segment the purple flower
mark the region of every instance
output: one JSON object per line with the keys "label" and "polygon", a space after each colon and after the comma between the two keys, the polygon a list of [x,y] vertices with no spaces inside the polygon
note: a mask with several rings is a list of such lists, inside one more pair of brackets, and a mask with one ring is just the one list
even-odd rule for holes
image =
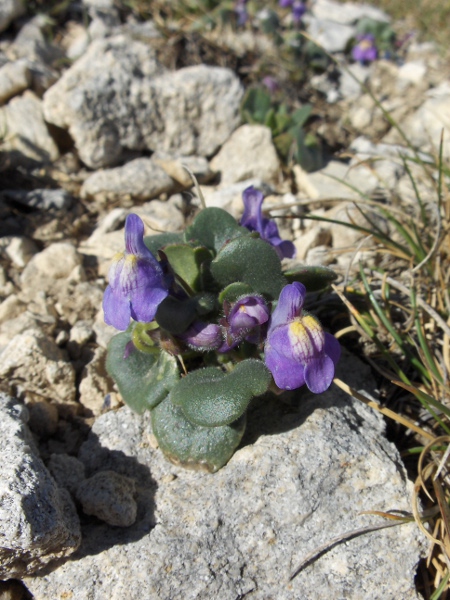
{"label": "purple flower", "polygon": [[303,2],[299,0],[295,0],[292,4],[292,17],[295,24],[299,24],[306,11],[306,4]]}
{"label": "purple flower", "polygon": [[248,0],[237,0],[235,4],[234,11],[236,15],[237,19],[237,27],[244,26],[247,21],[249,17],[246,4]]}
{"label": "purple flower", "polygon": [[287,258],[293,258],[296,253],[295,247],[293,243],[289,241],[280,239],[278,228],[274,221],[263,217],[262,212],[262,206],[264,195],[252,186],[245,189],[243,193],[244,211],[240,224],[251,231],[255,231],[259,233],[261,238],[271,244],[275,249],[280,259]]}
{"label": "purple flower", "polygon": [[315,317],[302,311],[306,290],[303,284],[295,282],[284,287],[272,316],[268,331],[265,347],[265,362],[279,388],[288,390],[297,389],[306,383],[309,390],[315,393],[320,393],[328,389],[334,377],[335,368],[340,356],[340,345],[334,336],[325,332]]}
{"label": "purple flower", "polygon": [[226,340],[220,350],[222,352],[228,351],[236,346],[245,339],[249,342],[257,344],[261,341],[262,326],[268,322],[270,315],[269,307],[263,297],[256,295],[249,295],[239,299],[231,306],[224,303],[225,317],[221,322],[226,334]]}
{"label": "purple flower", "polygon": [[294,0],[279,0],[279,2],[278,3],[281,8],[288,8],[292,6]]}
{"label": "purple flower", "polygon": [[352,56],[354,60],[359,62],[363,64],[368,62],[372,62],[377,59],[378,53],[377,48],[375,44],[375,37],[371,34],[359,34],[357,37],[358,43],[353,47],[352,52]]}
{"label": "purple flower", "polygon": [[273,77],[269,75],[266,75],[262,80],[263,85],[272,93],[279,91],[280,87],[280,86],[277,80]]}
{"label": "purple flower", "polygon": [[222,345],[223,341],[222,331],[219,325],[211,323],[206,323],[199,321],[195,321],[185,332],[178,337],[183,341],[191,348],[203,351],[216,350]]}
{"label": "purple flower", "polygon": [[109,284],[105,291],[103,299],[103,306],[105,322],[120,330],[127,329],[131,316],[135,321],[149,322],[154,319],[158,306],[168,294],[163,272],[158,262],[145,245],[143,239],[144,225],[141,219],[135,214],[129,214],[126,220],[125,227],[125,252],[117,254],[114,258],[109,271]]}

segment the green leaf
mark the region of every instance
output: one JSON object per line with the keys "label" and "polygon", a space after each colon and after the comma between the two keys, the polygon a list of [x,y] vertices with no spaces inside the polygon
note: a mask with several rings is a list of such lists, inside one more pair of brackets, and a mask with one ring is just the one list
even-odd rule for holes
{"label": "green leaf", "polygon": [[312,111],[312,105],[306,104],[300,108],[295,111],[292,115],[292,119],[296,126],[302,127],[306,122],[310,116]]}
{"label": "green leaf", "polygon": [[167,353],[151,354],[143,353],[135,349],[130,352],[128,356],[124,359],[126,347],[131,342],[131,333],[127,331],[114,336],[109,343],[106,364],[107,371],[115,381],[124,400],[134,411],[141,413],[146,409],[152,409],[166,397],[179,378],[179,373],[176,359]]}
{"label": "green leaf", "polygon": [[246,122],[263,124],[271,107],[271,99],[268,92],[261,88],[249,88],[245,94],[241,106],[241,113],[243,117],[250,116],[251,120]]}
{"label": "green leaf", "polygon": [[247,229],[238,225],[235,219],[229,213],[222,209],[213,207],[209,207],[201,211],[194,220],[192,224],[186,229],[184,236],[186,242],[198,245],[203,246],[217,253],[226,242],[239,236],[246,235],[249,233]]}
{"label": "green leaf", "polygon": [[228,462],[241,440],[245,430],[246,416],[244,415],[237,421],[229,425],[218,427],[201,427],[193,424],[185,418],[180,408],[173,405],[169,396],[152,411],[152,429],[162,451],[169,460],[178,465],[197,470],[205,470],[209,472],[215,472]]}
{"label": "green leaf", "polygon": [[167,244],[182,243],[183,241],[182,233],[172,233],[168,232],[155,235],[149,236],[144,237],[144,242],[147,247],[152,253],[156,257],[158,250],[162,248]]}
{"label": "green leaf", "polygon": [[229,285],[220,292],[219,297],[219,302],[221,305],[225,301],[231,302],[235,302],[240,297],[254,293],[254,290],[246,283],[240,282],[236,282]]}
{"label": "green leaf", "polygon": [[296,161],[308,172],[314,171],[320,169],[323,165],[323,159],[321,151],[316,138],[315,137],[305,133],[303,129],[296,127],[291,130],[296,142],[297,147],[296,150]]}
{"label": "green leaf", "polygon": [[325,288],[333,281],[337,278],[337,274],[333,270],[326,267],[319,266],[295,265],[283,273],[290,284],[296,281],[304,284],[308,291],[317,291]]}
{"label": "green leaf", "polygon": [[285,162],[288,158],[291,147],[294,141],[294,139],[291,132],[285,132],[273,138],[273,142],[277,151],[282,158]]}
{"label": "green leaf", "polygon": [[246,410],[252,398],[260,395],[267,391],[272,377],[262,361],[255,359],[247,359],[237,364],[232,373],[225,373],[214,367],[199,369],[190,373],[182,379],[178,383],[172,390],[170,397],[173,404],[180,407],[184,415],[190,422],[203,427],[216,427],[230,424],[240,417]]}
{"label": "green leaf", "polygon": [[202,276],[201,278],[202,265],[211,261],[213,257],[208,249],[203,247],[198,247],[194,248],[186,244],[171,244],[164,247],[164,252],[167,257],[172,268],[176,274],[180,277],[195,291],[199,291],[202,286]]}
{"label": "green leaf", "polygon": [[221,250],[211,264],[211,271],[212,275],[221,288],[236,282],[243,282],[248,284],[254,291],[263,295],[268,299],[277,299],[282,288],[286,285],[286,281],[282,274],[280,260],[274,248],[267,242],[261,239],[247,236],[234,239]]}

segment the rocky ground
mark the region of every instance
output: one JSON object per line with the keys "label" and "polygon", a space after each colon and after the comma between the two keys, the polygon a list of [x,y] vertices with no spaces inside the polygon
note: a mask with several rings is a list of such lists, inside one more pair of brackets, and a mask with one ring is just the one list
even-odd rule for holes
{"label": "rocky ground", "polygon": [[[384,13],[366,6],[316,0],[305,17],[306,28],[338,61],[310,78],[302,95],[314,105],[311,126],[321,141],[327,161],[315,173],[281,163],[267,126],[242,124],[240,108],[246,85],[252,83],[247,66],[270,42],[258,29],[233,32],[230,28],[206,35],[200,41],[176,31],[169,39],[152,20],[144,21],[108,0],[72,2],[62,18],[26,12],[21,3],[8,0],[0,5],[0,130],[2,134],[0,213],[0,442],[3,458],[0,468],[0,578],[10,598],[157,598],[372,598],[418,598],[413,577],[425,545],[413,524],[363,536],[336,547],[290,582],[289,575],[303,556],[336,536],[378,520],[357,514],[364,510],[410,510],[411,485],[395,446],[385,439],[383,421],[333,388],[317,400],[305,394],[303,406],[282,405],[254,408],[243,446],[226,467],[214,475],[187,472],[166,462],[155,446],[147,417],[134,415],[123,403],[104,367],[106,347],[115,330],[104,324],[101,305],[110,260],[123,246],[123,223],[129,211],[138,213],[151,231],[180,231],[199,206],[184,164],[197,176],[208,206],[221,206],[237,217],[242,213],[241,193],[250,184],[267,190],[266,204],[279,219],[282,236],[294,240],[300,262],[330,265],[345,277],[361,259],[374,265],[373,243],[349,228],[302,219],[307,212],[347,222],[360,219],[361,193],[371,200],[414,210],[414,188],[400,155],[408,152],[401,137],[350,72],[368,86],[395,119],[414,146],[433,153],[450,122],[450,69],[435,47],[410,39],[398,60],[379,59],[368,66],[350,62],[344,52],[362,15],[386,21]],[[377,387],[369,370],[355,355],[345,354],[338,377],[374,397]],[[434,203],[433,189],[419,168],[410,165],[424,202]],[[450,136],[444,137],[443,155],[450,158]],[[387,221],[377,223],[392,235]]]}

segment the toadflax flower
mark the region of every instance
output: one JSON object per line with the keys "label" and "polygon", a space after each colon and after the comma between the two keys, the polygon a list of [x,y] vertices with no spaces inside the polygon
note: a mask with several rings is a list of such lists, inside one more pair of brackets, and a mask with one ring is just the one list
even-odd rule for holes
{"label": "toadflax flower", "polygon": [[244,212],[239,224],[251,231],[255,231],[259,233],[261,238],[271,244],[275,249],[280,258],[280,260],[284,258],[293,258],[296,252],[294,244],[292,242],[280,239],[278,228],[276,224],[273,220],[263,217],[262,212],[262,205],[264,197],[262,193],[251,185],[243,191]]}
{"label": "toadflax flower", "polygon": [[330,385],[334,377],[335,368],[340,356],[340,345],[334,336],[325,332],[317,319],[313,316],[302,311],[306,290],[305,286],[297,281],[284,287],[280,295],[278,303],[271,317],[265,347],[265,362],[272,375],[277,386],[281,389],[289,390],[296,389],[306,383],[309,390],[315,393],[324,392]]}
{"label": "toadflax flower", "polygon": [[195,321],[184,333],[177,336],[188,345],[192,349],[204,351],[217,350],[223,343],[222,331],[219,325],[212,323],[206,323],[199,321]]}
{"label": "toadflax flower", "polygon": [[248,295],[237,300],[232,306],[228,303],[224,303],[225,318],[221,320],[221,324],[224,330],[226,340],[220,349],[220,352],[225,352],[235,347],[244,340],[258,345],[266,328],[265,325],[269,320],[270,312],[269,308],[264,298],[258,295]]}
{"label": "toadflax flower", "polygon": [[135,321],[149,322],[154,319],[158,306],[168,294],[168,288],[164,279],[163,270],[156,259],[145,245],[143,238],[144,230],[144,225],[141,219],[135,214],[129,214],[126,220],[125,227],[125,252],[117,254],[114,258],[109,271],[109,284],[104,293],[103,304],[105,322],[120,330],[127,329],[131,316]]}
{"label": "toadflax flower", "polygon": [[375,61],[377,59],[378,53],[377,48],[375,42],[375,37],[371,34],[359,34],[357,37],[358,43],[353,47],[352,52],[352,58],[362,64]]}

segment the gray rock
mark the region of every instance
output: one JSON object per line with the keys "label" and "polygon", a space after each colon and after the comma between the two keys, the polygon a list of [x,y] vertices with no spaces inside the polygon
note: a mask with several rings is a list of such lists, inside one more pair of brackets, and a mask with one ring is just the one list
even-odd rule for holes
{"label": "gray rock", "polygon": [[[422,536],[414,523],[361,536],[334,547],[290,582],[288,577],[303,557],[334,537],[380,521],[376,516],[358,515],[362,510],[410,510],[411,487],[396,448],[385,439],[383,420],[361,403],[356,403],[336,388],[318,397],[303,392],[301,402],[289,406],[277,399],[266,399],[252,408],[244,444],[225,467],[213,475],[183,470],[167,462],[153,444],[148,413],[138,416],[126,408],[100,416],[79,455],[90,474],[109,469],[136,480],[138,510],[136,523],[124,532],[97,525],[86,528],[78,556],[42,578],[25,580],[36,600],[59,597],[64,589],[76,590],[77,600],[119,598],[159,600],[189,598],[231,600],[244,596],[256,600],[330,597],[354,600],[419,600],[414,585],[415,569],[422,551]],[[338,375],[355,388],[375,389],[368,369],[351,356],[343,359]]]}
{"label": "gray rock", "polygon": [[129,527],[135,522],[137,514],[137,505],[134,499],[135,489],[135,481],[132,479],[119,474],[113,471],[105,470],[97,473],[83,482],[78,486],[76,494],[78,500],[81,504],[84,512],[89,515],[93,515],[112,526]]}
{"label": "gray rock", "polygon": [[57,429],[59,417],[57,406],[46,401],[39,401],[27,404],[27,408],[29,413],[29,426],[33,433],[40,437],[54,435]]}
{"label": "gray rock", "polygon": [[12,21],[24,14],[26,9],[25,4],[22,0],[2,0],[0,3],[0,32],[8,28],[8,27]]}
{"label": "gray rock", "polygon": [[113,201],[120,200],[126,197],[130,198],[134,201],[143,201],[158,197],[161,193],[170,192],[175,188],[175,182],[167,173],[150,158],[140,158],[127,162],[124,166],[97,171],[87,178],[82,187],[81,194],[83,198],[94,198],[100,201]]}
{"label": "gray rock", "polygon": [[106,371],[105,363],[106,353],[104,349],[100,347],[96,349],[92,359],[83,370],[79,387],[80,396],[79,400],[89,415],[93,415],[97,416],[104,412],[107,405],[107,396],[113,392],[114,383]]}
{"label": "gray rock", "polygon": [[68,493],[64,490],[59,490],[40,458],[32,437],[26,425],[27,412],[24,407],[4,394],[0,394],[0,446],[2,458],[0,480],[0,579],[16,578],[31,574],[58,558],[68,556],[76,550],[81,538],[78,518],[73,504]]}
{"label": "gray rock", "polygon": [[36,189],[31,191],[19,190],[7,190],[4,192],[5,196],[28,207],[35,208],[42,210],[50,210],[54,209],[59,210],[68,210],[72,204],[72,197],[66,190],[60,189]]}
{"label": "gray rock", "polygon": [[[443,147],[443,158],[446,160],[450,159],[450,86],[447,80],[438,87],[428,91],[425,102],[414,113],[407,117],[404,121],[399,123],[405,135],[413,146],[423,151],[429,151],[435,154],[439,151],[441,133],[444,132]],[[384,140],[393,143],[401,143],[401,136],[396,130],[392,129]]]}
{"label": "gray rock", "polygon": [[40,290],[48,291],[56,280],[67,279],[75,267],[81,265],[82,258],[73,245],[68,242],[57,242],[52,244],[39,253],[35,254],[26,266],[21,275],[21,282],[24,292]]}
{"label": "gray rock", "polygon": [[52,333],[56,325],[56,320],[53,315],[37,314],[29,310],[23,310],[26,306],[21,300],[18,304],[18,312],[13,311],[10,305],[6,305],[6,313],[11,312],[11,317],[3,321],[0,325],[0,354],[16,336],[30,329],[42,329],[48,334]]}
{"label": "gray rock", "polygon": [[184,187],[190,187],[194,184],[191,176],[185,167],[193,173],[199,183],[206,183],[214,177],[213,173],[206,158],[198,156],[179,156],[175,157],[159,152],[155,152],[151,159],[164,170],[171,178]]}
{"label": "gray rock", "polygon": [[359,97],[362,93],[361,85],[365,84],[369,78],[371,68],[357,62],[340,69],[341,76],[340,77],[339,91],[341,98],[354,100]]}
{"label": "gray rock", "polygon": [[107,39],[94,41],[85,53],[44,96],[45,117],[49,122],[68,129],[75,142],[81,158],[90,167],[95,168],[112,166],[120,161],[125,150],[159,150],[178,155],[183,154],[212,155],[229,136],[239,123],[239,104],[243,93],[238,79],[231,70],[204,66],[189,67],[169,74],[158,62],[152,49],[147,45],[120,34]]}
{"label": "gray rock", "polygon": [[29,392],[37,394],[42,397],[61,402],[69,402],[75,400],[75,372],[72,365],[64,360],[64,355],[53,340],[38,329],[30,329],[15,336],[0,355],[0,377],[5,378],[11,386],[15,385],[26,393]]}
{"label": "gray rock", "polygon": [[48,466],[51,474],[60,488],[65,488],[74,497],[79,486],[85,479],[85,468],[82,462],[73,456],[62,453],[63,454],[51,454]]}
{"label": "gray rock", "polygon": [[[13,98],[6,106],[0,108],[0,131],[3,138],[2,143],[2,150],[9,153],[11,161],[15,163],[24,156],[36,161],[45,162],[56,160],[59,156],[59,151],[54,141],[50,136],[43,117],[41,100],[32,92],[28,90],[20,97]],[[12,153],[19,154],[17,158]]]}
{"label": "gray rock", "polygon": [[8,321],[18,316],[26,310],[26,304],[20,301],[20,300],[16,294],[11,294],[4,299],[0,304],[0,325],[6,321]]}
{"label": "gray rock", "polygon": [[351,167],[343,162],[331,160],[322,170],[307,174],[301,173],[302,177],[297,177],[297,183],[299,187],[299,195],[315,199],[323,198],[324,199],[360,199],[362,194],[369,194],[377,188],[378,184],[378,180],[376,176],[372,174],[365,167]]}
{"label": "gray rock", "polygon": [[87,51],[70,67],[53,87],[48,90],[44,96],[44,111],[46,120],[59,126],[68,129],[77,146],[81,159],[89,166],[93,168],[112,166],[120,160],[124,148],[143,150],[145,145],[139,122],[140,115],[147,117],[145,107],[140,105],[140,88],[149,86],[153,77],[166,70],[159,64],[152,49],[146,45],[123,36],[116,36],[111,38],[92,42]]}
{"label": "gray rock", "polygon": [[0,104],[4,103],[12,97],[20,93],[29,87],[31,80],[31,73],[27,61],[21,60],[7,63],[0,68]]}
{"label": "gray rock", "polygon": [[385,12],[378,8],[369,5],[350,2],[342,3],[331,0],[315,0],[311,8],[312,14],[319,19],[327,19],[336,23],[352,25],[364,17],[372,19],[376,21],[385,22],[389,22],[390,18]]}
{"label": "gray rock", "polygon": [[211,161],[211,170],[221,173],[221,184],[226,185],[253,178],[258,178],[267,183],[276,183],[280,177],[280,162],[273,144],[271,130],[267,127],[259,125],[241,125],[231,136],[222,147],[219,152]]}
{"label": "gray rock", "polygon": [[36,244],[30,239],[23,236],[4,237],[1,242],[6,242],[4,248],[4,252],[14,265],[20,268],[24,267],[38,251]]}
{"label": "gray rock", "polygon": [[331,53],[344,51],[348,43],[356,34],[355,28],[349,25],[338,23],[327,18],[318,18],[311,16],[305,16],[304,20],[307,24],[308,33],[313,39],[327,51]]}

